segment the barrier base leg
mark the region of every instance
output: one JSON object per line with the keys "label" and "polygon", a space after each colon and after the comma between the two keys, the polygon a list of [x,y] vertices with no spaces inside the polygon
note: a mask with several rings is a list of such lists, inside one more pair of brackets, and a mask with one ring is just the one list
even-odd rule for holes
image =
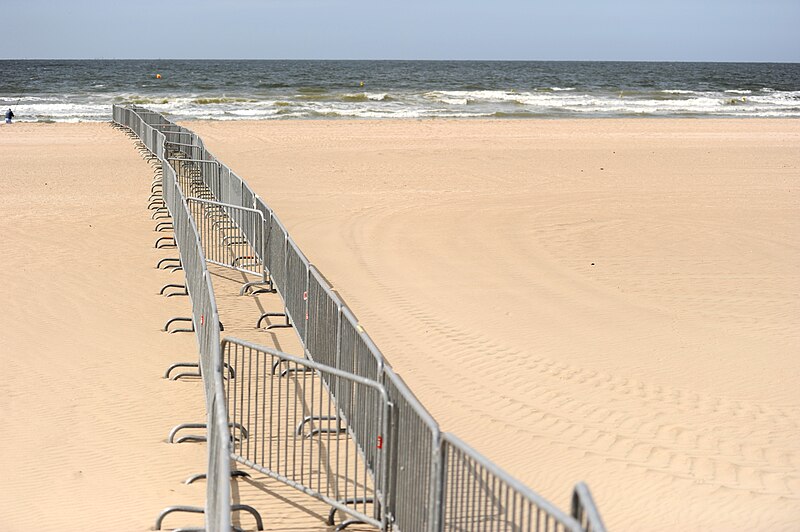
{"label": "barrier base leg", "polygon": [[186,429],[207,428],[207,423],[184,423],[173,427],[168,436],[167,441],[169,443],[181,443],[187,441],[207,441],[207,437],[204,435],[188,435],[180,437],[176,442],[175,437],[179,431]]}
{"label": "barrier base leg", "polygon": [[[177,380],[183,377],[193,376],[198,377],[202,376],[199,370],[199,363],[189,362],[178,362],[180,363],[175,363],[169,366],[165,373],[163,378],[173,380]],[[198,372],[184,372],[177,375],[173,377],[170,375],[173,369],[177,369],[178,368],[198,368]]]}
{"label": "barrier base leg", "polygon": [[[197,480],[208,478],[206,473],[200,473],[191,476],[184,481],[184,484],[188,485],[191,484]],[[231,478],[243,477],[244,478],[251,478],[251,475],[245,471],[237,470],[231,470]]]}
{"label": "barrier base leg", "polygon": [[286,313],[265,313],[260,316],[256,328],[261,328],[262,323],[265,318],[272,317],[285,317],[285,324],[272,324],[266,327],[267,330],[271,329],[280,328],[288,328],[292,326]]}
{"label": "barrier base leg", "polygon": [[161,526],[165,517],[170,514],[177,512],[195,513],[204,514],[204,508],[191,506],[172,506],[162,510],[157,519],[155,525],[155,530],[161,530]]}
{"label": "barrier base leg", "polygon": [[253,295],[261,293],[275,293],[276,291],[274,288],[271,278],[267,280],[257,281],[245,283],[240,290],[240,296],[244,295],[252,288],[258,286],[268,286],[268,289],[257,289],[250,292],[250,295]]}
{"label": "barrier base leg", "polygon": [[[310,438],[317,434],[336,434],[346,432],[346,428],[339,426],[338,422],[340,418],[336,416],[306,416],[298,425],[295,432],[296,436],[301,436],[305,438]],[[307,433],[303,433],[305,425],[313,423],[315,421],[337,421],[337,426],[333,428],[329,427],[325,428],[313,428]]]}
{"label": "barrier base leg", "polygon": [[189,295],[185,284],[179,284],[171,283],[163,286],[158,294],[165,295],[165,291],[169,288],[173,288],[184,289],[180,292],[173,292],[169,294],[166,294],[166,297],[171,297],[177,295]]}
{"label": "barrier base leg", "polygon": [[[165,325],[162,330],[166,332],[172,333],[181,332],[194,332],[193,318],[189,317],[173,317],[167,321]],[[169,325],[176,322],[185,322],[192,323],[192,327],[189,329],[177,329],[169,330]]]}
{"label": "barrier base leg", "polygon": [[158,269],[162,269],[162,264],[163,265],[165,264],[169,265],[163,268],[164,269],[168,268],[170,263],[177,263],[177,267],[178,265],[179,267],[181,262],[179,258],[168,257],[168,258],[161,259],[157,264],[156,267]]}
{"label": "barrier base leg", "polygon": [[365,522],[357,519],[350,519],[345,521],[344,521],[334,528],[334,531],[337,532],[346,529],[349,525],[356,524],[362,524]]}
{"label": "barrier base leg", "polygon": [[244,511],[249,513],[253,516],[256,521],[256,526],[257,530],[262,531],[264,530],[263,525],[263,521],[260,514],[256,509],[251,506],[243,504],[235,504],[231,506],[231,512],[238,511]]}
{"label": "barrier base leg", "polygon": [[[373,497],[364,497],[360,498],[348,498],[341,501],[340,502],[346,505],[355,503],[366,504],[370,504],[374,502]],[[337,508],[330,508],[327,521],[327,525],[331,526],[335,525],[335,515]],[[342,530],[351,524],[362,523],[364,522],[354,519],[350,519],[341,523],[335,530]]]}
{"label": "barrier base leg", "polygon": [[[175,243],[174,237],[161,237],[155,242],[154,247],[159,249],[168,248],[173,248],[177,247]],[[163,243],[165,245],[160,245]]]}

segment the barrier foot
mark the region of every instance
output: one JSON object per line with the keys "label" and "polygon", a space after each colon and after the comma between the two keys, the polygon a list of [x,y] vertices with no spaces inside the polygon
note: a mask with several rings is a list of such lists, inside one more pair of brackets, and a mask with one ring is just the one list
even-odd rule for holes
{"label": "barrier foot", "polygon": [[[188,485],[198,480],[205,479],[207,478],[207,473],[200,473],[191,476],[184,481],[184,484]],[[251,478],[251,475],[245,471],[237,470],[231,470],[231,478],[243,477],[244,478]]]}
{"label": "barrier foot", "polygon": [[236,373],[234,368],[227,363],[225,361],[223,364],[223,368],[227,368],[229,373],[229,379],[235,379],[236,377]]}
{"label": "barrier foot", "polygon": [[[159,293],[159,295],[164,295],[165,291],[169,288],[178,288],[182,289],[186,292],[186,286],[183,284],[178,284],[170,283],[172,284],[167,284],[162,287]],[[185,294],[188,295],[188,292]],[[173,294],[171,295],[175,295],[177,294]]]}
{"label": "barrier foot", "polygon": [[162,259],[157,263],[156,268],[158,269],[162,269],[162,265],[174,262],[178,264],[179,267],[180,263],[181,263],[180,258],[173,258],[169,257],[171,258],[166,258]]}
{"label": "barrier foot", "polygon": [[261,293],[273,293],[277,290],[275,290],[271,279],[266,281],[256,281],[245,283],[240,290],[240,296],[245,295],[247,291],[256,286],[262,286],[266,285],[270,288],[266,289],[261,289],[253,290],[249,295],[255,295]]}
{"label": "barrier foot", "polygon": [[[247,259],[248,260],[253,260],[256,262],[248,263],[244,264],[244,266],[257,265],[258,261],[257,257],[250,255],[245,255],[243,256],[239,256],[235,257],[232,261],[231,266],[235,268],[240,265],[240,261]],[[242,242],[246,243],[246,239]]]}
{"label": "barrier foot", "polygon": [[286,321],[285,324],[272,324],[266,327],[267,330],[271,329],[280,328],[285,328],[292,327],[287,314],[283,313],[265,313],[260,316],[256,328],[261,328],[262,323],[265,318],[272,317],[285,317]]}
{"label": "barrier foot", "polygon": [[285,377],[293,373],[303,373],[314,372],[314,370],[307,368],[287,368],[282,371],[279,376],[281,377]]}
{"label": "barrier foot", "polygon": [[[282,371],[279,376],[282,377],[286,376],[291,373],[307,372],[311,372],[315,371],[308,368],[287,368]],[[271,369],[271,375],[275,375],[277,370],[284,361],[279,359],[273,362]]]}
{"label": "barrier foot", "polygon": [[[155,242],[154,247],[158,249],[163,249],[161,248],[168,247],[172,248],[176,247],[175,239],[171,235],[166,237],[161,237]],[[172,242],[166,244],[166,246],[159,245],[163,242],[161,241],[168,242]]]}
{"label": "barrier foot", "polygon": [[231,506],[231,512],[238,511],[244,511],[250,513],[254,518],[256,522],[256,526],[257,530],[262,531],[264,530],[263,525],[263,521],[260,514],[256,509],[251,506],[243,504],[235,504]]}
{"label": "barrier foot", "polygon": [[[178,362],[180,363],[175,363],[169,366],[165,373],[163,378],[173,380],[177,380],[183,376],[201,376],[199,369],[199,363],[189,362]],[[198,373],[181,373],[176,376],[171,378],[170,375],[172,371],[177,368],[189,368],[192,367],[198,368]]]}
{"label": "barrier foot", "polygon": [[166,297],[181,296],[187,296],[189,295],[188,291],[185,290],[181,292],[176,292],[167,294]]}
{"label": "barrier foot", "polygon": [[317,434],[336,434],[346,432],[346,428],[339,426],[335,428],[313,428],[309,433],[303,434],[304,425],[317,421],[337,421],[337,426],[339,419],[337,416],[306,416],[298,425],[296,429],[295,434],[304,438],[309,438]]}
{"label": "barrier foot", "polygon": [[155,523],[155,530],[160,530],[164,519],[169,514],[177,512],[195,513],[204,514],[204,508],[191,506],[170,506],[172,507],[165,508],[159,515]]}
{"label": "barrier foot", "polygon": [[159,222],[154,229],[155,232],[161,232],[170,230],[174,230],[174,228],[172,222]]}
{"label": "barrier foot", "polygon": [[[374,502],[373,497],[364,497],[360,498],[349,498],[339,501],[340,502],[345,505],[357,503],[364,504],[370,504]],[[327,525],[331,526],[335,525],[335,514],[338,508],[332,507],[329,512],[328,516]],[[342,529],[351,524],[362,523],[364,522],[362,521],[351,519],[340,524],[336,529],[337,530]]]}
{"label": "barrier foot", "polygon": [[356,519],[350,519],[343,522],[334,528],[334,531],[337,532],[345,529],[349,526],[353,524],[364,524],[364,521],[363,521]]}
{"label": "barrier foot", "polygon": [[184,429],[208,428],[206,423],[184,423],[173,427],[168,436],[167,441],[169,443],[181,443],[184,441],[205,441],[207,440],[206,436],[200,435],[190,435],[184,436],[175,441],[174,439],[178,432]]}
{"label": "barrier foot", "polygon": [[[197,428],[207,429],[207,423],[182,423],[172,428],[166,441],[171,444],[176,443],[181,443],[187,441],[207,441],[207,437],[204,435],[189,435],[183,436],[175,440],[175,436],[182,430],[187,429],[199,429]],[[229,429],[238,429],[241,435],[242,436],[232,436],[233,439],[240,441],[249,438],[249,434],[246,428],[241,423],[233,422],[228,424]]]}
{"label": "barrier foot", "polygon": [[[194,332],[193,318],[189,317],[173,317],[167,321],[165,325],[162,330],[166,332],[172,333],[181,332]],[[177,329],[169,330],[169,325],[176,322],[187,322],[192,323],[191,329]]]}

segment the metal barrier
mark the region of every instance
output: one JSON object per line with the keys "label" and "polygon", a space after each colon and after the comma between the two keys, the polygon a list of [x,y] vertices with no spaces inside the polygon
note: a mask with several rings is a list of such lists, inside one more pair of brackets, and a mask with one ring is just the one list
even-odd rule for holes
{"label": "metal barrier", "polygon": [[[389,428],[389,400],[381,384],[337,369],[240,340],[224,339],[222,346],[224,360],[235,376],[227,381],[227,404],[233,425],[245,427],[231,450],[233,459],[322,501],[362,522],[386,529],[388,525],[381,487],[386,485],[390,447]],[[362,433],[361,438],[355,436],[356,429]]]}
{"label": "metal barrier", "polygon": [[392,433],[394,437],[393,447],[391,484],[387,490],[389,497],[387,503],[394,527],[403,531],[441,531],[439,518],[440,498],[439,486],[441,479],[439,474],[440,452],[440,430],[434,419],[421,404],[402,380],[390,367],[384,367],[382,374],[382,381],[393,406],[393,420]]}
{"label": "metal barrier", "polygon": [[[189,196],[187,200],[192,216],[197,224],[202,245],[208,262],[253,275],[264,276],[263,264],[259,258],[264,252],[257,252],[257,243],[263,244],[264,240],[261,234],[264,228],[263,214],[257,210]],[[252,242],[245,235],[251,235]]]}
{"label": "metal barrier", "polygon": [[[436,422],[387,363],[382,354],[323,276],[304,256],[273,211],[237,175],[213,156],[195,134],[177,126],[170,142],[143,121],[165,130],[170,124],[158,114],[142,111],[142,122],[121,111],[119,124],[127,120],[150,150],[169,158],[171,165],[165,165],[164,197],[169,206],[191,190],[189,220],[176,221],[176,228],[192,224],[206,250],[187,255],[187,267],[196,270],[204,260],[254,273],[241,264],[243,257],[254,257],[266,282],[284,299],[285,313],[264,313],[257,323],[270,316],[286,316],[286,324],[272,324],[267,328],[294,325],[309,360],[297,359],[269,349],[236,341],[223,342],[229,368],[238,368],[227,390],[227,406],[235,426],[245,427],[236,436],[233,458],[325,501],[334,508],[385,529],[388,525],[402,531],[479,530],[605,530],[587,487],[581,483],[574,489],[571,518],[508,475],[454,436],[441,433]],[[379,418],[389,427],[376,432],[373,415],[362,409],[372,404],[368,390],[381,389],[392,408],[391,419]],[[330,468],[351,455],[332,455],[329,441],[352,446],[360,469],[347,472],[344,480]],[[292,438],[286,411],[301,417],[301,428],[309,427],[309,448],[317,444],[314,463],[302,439]],[[264,436],[267,425],[276,421],[276,437]],[[317,394],[309,406],[306,394],[309,389]],[[180,248],[196,245],[178,238]],[[275,385],[286,395],[273,395]],[[324,435],[332,440],[313,440]],[[303,467],[315,465],[311,473]]]}
{"label": "metal barrier", "polygon": [[585,483],[581,482],[576,485],[573,492],[571,507],[572,516],[578,520],[583,530],[587,532],[605,532],[606,528],[600,516],[588,487]]}
{"label": "metal barrier", "polygon": [[308,282],[309,262],[291,238],[287,236],[286,249],[286,276],[285,291],[282,295],[286,309],[287,316],[293,325],[304,346],[305,344],[306,321],[308,317],[306,306],[308,295]]}
{"label": "metal barrier", "polygon": [[[166,138],[163,132],[149,125],[145,120],[153,120],[155,124],[162,124],[160,115],[142,112],[143,118],[136,109],[126,109],[114,106],[113,111],[114,121],[131,129],[140,139],[148,150],[159,157],[161,163],[163,200],[173,219],[174,238],[180,254],[180,259],[186,278],[186,287],[192,303],[192,321],[199,348],[199,363],[203,379],[206,402],[208,455],[206,502],[204,508],[186,507],[173,507],[165,509],[156,521],[156,529],[160,528],[164,517],[176,511],[201,512],[205,513],[205,531],[231,531],[230,458],[230,436],[221,370],[219,318],[211,282],[197,231],[179,186],[174,170],[166,161]],[[240,505],[237,509],[250,509]]]}
{"label": "metal barrier", "polygon": [[[338,356],[340,349],[339,339],[340,329],[339,323],[342,304],[320,272],[312,265],[309,269],[309,279],[307,295],[306,328],[306,349],[310,358],[320,363],[342,368]],[[373,375],[372,379],[376,380]]]}
{"label": "metal barrier", "polygon": [[582,532],[580,523],[554,506],[498,468],[453,435],[442,434],[442,457],[441,530],[474,531],[496,530],[574,532]]}

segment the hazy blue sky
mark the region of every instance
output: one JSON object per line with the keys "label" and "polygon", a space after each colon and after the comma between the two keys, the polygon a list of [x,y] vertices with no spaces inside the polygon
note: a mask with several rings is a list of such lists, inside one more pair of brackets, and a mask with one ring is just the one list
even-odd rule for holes
{"label": "hazy blue sky", "polygon": [[404,0],[400,1],[332,0],[137,0],[121,2],[113,0],[0,0],[3,22],[0,34],[0,58],[199,58],[332,59],[488,59],[583,60],[773,61],[800,62],[800,0],[678,0],[653,2],[648,0],[478,0]]}

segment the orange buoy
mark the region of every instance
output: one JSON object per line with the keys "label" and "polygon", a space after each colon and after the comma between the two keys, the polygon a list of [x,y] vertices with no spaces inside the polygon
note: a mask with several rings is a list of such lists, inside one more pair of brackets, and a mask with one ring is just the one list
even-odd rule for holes
{"label": "orange buoy", "polygon": [[156,74],[156,79],[160,79],[162,78],[161,74]]}

